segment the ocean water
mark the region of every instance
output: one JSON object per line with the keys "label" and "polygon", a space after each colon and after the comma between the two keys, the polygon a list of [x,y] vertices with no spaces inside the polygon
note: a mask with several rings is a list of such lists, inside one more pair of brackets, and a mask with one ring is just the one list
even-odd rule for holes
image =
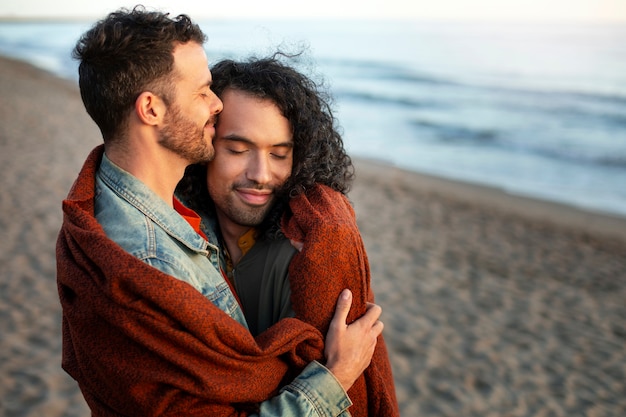
{"label": "ocean water", "polygon": [[[344,133],[345,144],[352,156],[378,159],[413,171],[502,188],[510,193],[550,200],[594,211],[626,216],[626,25],[425,22],[337,21],[201,21],[209,39],[206,47],[210,60],[268,55],[278,49],[307,52],[297,66],[327,86],[335,97],[334,108]],[[69,55],[76,40],[92,23],[6,23],[0,23],[0,53],[23,59],[66,78],[76,79],[76,64]]]}

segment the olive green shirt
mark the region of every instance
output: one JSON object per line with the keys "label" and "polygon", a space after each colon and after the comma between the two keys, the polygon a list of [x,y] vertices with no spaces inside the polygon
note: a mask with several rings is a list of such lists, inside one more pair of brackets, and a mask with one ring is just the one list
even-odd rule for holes
{"label": "olive green shirt", "polygon": [[233,284],[242,306],[251,333],[255,336],[261,333],[282,318],[294,316],[290,298],[290,288],[288,276],[288,270],[289,264],[296,250],[287,239],[268,241],[264,240],[254,242],[244,253],[237,265],[227,273]]}

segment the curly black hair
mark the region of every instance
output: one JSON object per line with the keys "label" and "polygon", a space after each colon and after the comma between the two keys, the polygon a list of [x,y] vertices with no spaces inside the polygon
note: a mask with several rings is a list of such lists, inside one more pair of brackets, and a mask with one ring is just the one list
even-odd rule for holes
{"label": "curly black hair", "polygon": [[[228,89],[242,91],[261,99],[271,100],[288,120],[293,130],[293,165],[291,175],[277,193],[276,203],[258,230],[266,237],[280,236],[280,219],[285,210],[288,210],[288,200],[310,188],[315,184],[322,184],[347,195],[354,177],[354,168],[351,159],[344,148],[344,144],[332,111],[330,94],[310,78],[280,60],[295,57],[276,52],[271,58],[251,58],[245,61],[223,60],[212,66],[213,83],[212,88],[219,97]],[[193,165],[187,168],[184,178],[178,188],[178,193],[191,208],[197,211],[212,214],[214,209],[212,201],[206,189],[206,165]]]}
{"label": "curly black hair", "polygon": [[179,44],[184,44],[191,41],[202,45],[206,40],[206,36],[197,24],[193,23],[189,17],[183,14],[171,19],[168,14],[155,11],[148,11],[142,6],[136,6],[133,10],[119,9],[98,22],[79,39],[72,53],[73,57],[79,61],[79,84],[81,96],[87,112],[99,127],[105,142],[120,137],[136,99],[143,91],[150,90],[159,95],[167,103],[172,90],[172,77],[174,65],[173,50]]}

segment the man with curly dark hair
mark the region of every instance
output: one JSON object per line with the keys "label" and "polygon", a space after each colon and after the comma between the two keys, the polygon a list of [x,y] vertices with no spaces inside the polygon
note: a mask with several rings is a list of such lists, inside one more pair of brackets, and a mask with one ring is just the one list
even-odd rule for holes
{"label": "man with curly dark hair", "polygon": [[[351,207],[345,198],[354,176],[353,165],[344,148],[343,142],[331,110],[330,97],[311,79],[280,60],[286,57],[278,53],[274,57],[237,62],[232,60],[221,61],[211,68],[214,78],[213,89],[223,101],[224,108],[218,119],[214,141],[215,158],[207,164],[197,164],[189,167],[177,189],[178,196],[203,217],[206,234],[216,234],[221,243],[221,264],[236,290],[252,334],[261,334],[283,318],[294,316],[315,325],[321,332],[327,329],[332,308],[328,302],[341,287],[334,284],[344,281],[355,293],[363,295],[362,306],[373,300],[369,285],[369,267],[358,260],[365,256]],[[362,385],[348,392],[355,405],[350,410],[353,415],[397,415],[397,405],[388,357],[380,336],[378,354],[373,358],[372,371],[360,380]],[[319,253],[334,247],[345,254],[345,272],[338,265],[342,261],[304,249],[295,262],[296,249],[307,245],[323,247]],[[295,218],[294,227],[305,242],[291,242],[283,233]],[[323,229],[329,232],[314,244],[308,241]]]}
{"label": "man with curly dark hair", "polygon": [[[224,100],[224,94],[244,93],[251,98],[272,103],[289,124],[292,134],[289,156],[290,172],[285,181],[273,185],[273,194],[270,202],[254,210],[259,220],[250,225],[257,229],[258,237],[272,239],[280,236],[280,219],[290,198],[310,188],[315,184],[324,184],[339,192],[346,194],[349,190],[354,177],[354,170],[351,159],[345,150],[342,138],[331,109],[331,96],[310,78],[291,67],[282,63],[279,57],[285,55],[277,53],[273,58],[252,59],[247,62],[221,61],[211,69],[214,76],[213,91]],[[205,182],[206,164],[191,165],[178,189],[196,209],[215,215],[215,205],[207,190]],[[215,143],[225,143],[221,137]],[[232,106],[228,113],[235,110]]]}
{"label": "man with curly dark hair", "polygon": [[[213,90],[226,105],[220,116],[215,140],[216,158],[209,164],[196,164],[189,167],[176,192],[186,204],[201,215],[209,225],[206,234],[215,231],[222,243],[222,265],[234,284],[245,311],[252,334],[260,333],[281,318],[291,314],[289,283],[286,279],[287,267],[296,249],[285,239],[280,227],[281,218],[289,208],[289,199],[319,184],[323,184],[343,194],[349,191],[354,175],[353,163],[345,150],[331,107],[331,96],[310,78],[280,60],[287,55],[277,53],[274,57],[238,62],[226,59],[212,66]],[[273,272],[257,280],[250,279],[261,267]],[[270,309],[266,300],[275,300]]]}
{"label": "man with curly dark hair", "polygon": [[86,109],[100,129],[105,143],[91,152],[63,205],[64,219],[57,243],[57,282],[63,313],[63,367],[77,382],[94,416],[127,415],[139,416],[222,415],[302,416],[341,415],[351,403],[345,393],[368,365],[382,327],[379,307],[371,308],[356,322],[346,325],[351,303],[350,296],[338,298],[335,325],[325,334],[299,320],[285,320],[272,337],[253,339],[238,300],[219,268],[217,243],[201,233],[199,216],[176,199],[173,192],[188,165],[208,161],[213,157],[214,124],[223,104],[211,89],[212,78],[203,44],[206,35],[185,14],[175,17],[138,8],[110,13],[81,37],[73,53],[79,61],[79,86]]}

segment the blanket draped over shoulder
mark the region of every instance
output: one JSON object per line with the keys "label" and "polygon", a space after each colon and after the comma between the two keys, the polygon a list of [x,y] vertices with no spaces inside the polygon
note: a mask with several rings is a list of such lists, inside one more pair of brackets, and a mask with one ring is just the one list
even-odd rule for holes
{"label": "blanket draped over shoulder", "polygon": [[[348,324],[365,313],[367,302],[374,302],[370,279],[370,269],[365,249],[357,226],[355,213],[349,201],[344,195],[324,186],[319,185],[290,201],[291,214],[283,218],[282,227],[286,237],[305,243],[302,251],[294,256],[289,267],[292,303],[297,318],[313,325],[323,334],[327,332],[338,296],[345,287],[353,291],[353,303],[348,319]],[[347,393],[354,404],[349,410],[353,417],[366,416],[399,416],[392,372],[384,339],[381,334],[370,365]]]}
{"label": "blanket draped over shoulder", "polygon": [[[258,403],[276,394],[280,386],[312,360],[323,360],[323,334],[320,330],[327,318],[320,319],[322,326],[296,319],[284,319],[256,338],[187,283],[162,273],[129,254],[108,238],[94,216],[95,175],[103,153],[103,146],[98,146],[88,157],[63,206],[64,218],[57,242],[57,281],[60,300],[63,310],[63,368],[77,381],[94,416],[244,416],[255,410]],[[331,317],[337,295],[317,291],[306,295],[320,300],[319,308],[328,303]],[[310,315],[315,318],[319,312],[313,310]],[[366,377],[363,387],[369,390]]]}
{"label": "blanket draped over shoulder", "polygon": [[246,404],[256,404],[275,394],[290,366],[301,369],[309,362],[323,357],[323,336],[317,329],[296,319],[283,320],[255,340],[247,330],[188,284],[161,272],[128,253],[108,238],[94,216],[95,174],[103,152],[101,145],[92,151],[63,205],[64,219],[57,243],[57,283],[63,314],[63,368],[77,380],[94,416],[201,416],[248,415]]}

